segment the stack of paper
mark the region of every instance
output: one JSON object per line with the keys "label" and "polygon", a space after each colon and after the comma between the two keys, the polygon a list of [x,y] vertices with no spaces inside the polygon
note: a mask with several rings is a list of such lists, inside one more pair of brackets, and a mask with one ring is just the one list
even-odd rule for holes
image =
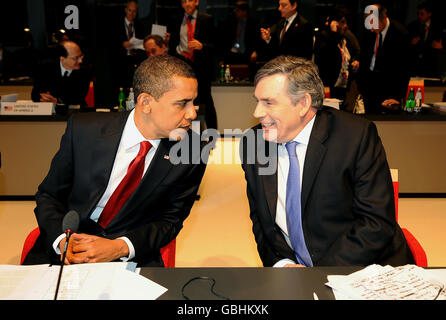
{"label": "stack of paper", "polygon": [[332,288],[337,300],[355,299],[356,300],[446,300],[446,286],[443,280],[428,270],[412,265],[408,265],[399,267],[372,265],[359,271],[346,276],[328,276],[328,281],[327,285]]}
{"label": "stack of paper", "polygon": [[[126,299],[137,300],[154,300],[164,293],[167,289],[146,278],[135,273],[136,264],[132,263],[114,262],[112,263],[102,263],[71,265],[64,266],[57,300],[122,300]],[[35,266],[24,266],[0,265],[0,299],[29,300],[49,300],[54,299],[55,292],[60,266],[39,265]]]}

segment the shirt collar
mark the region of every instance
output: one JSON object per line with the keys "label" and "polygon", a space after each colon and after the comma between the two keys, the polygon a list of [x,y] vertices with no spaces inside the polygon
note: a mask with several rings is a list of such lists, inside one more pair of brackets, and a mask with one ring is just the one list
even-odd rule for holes
{"label": "shirt collar", "polygon": [[149,141],[152,145],[152,147],[156,150],[160,142],[160,139],[154,140],[149,140],[144,137],[141,133],[136,126],[134,119],[134,108],[130,113],[127,120],[122,136],[121,140],[122,146],[126,151],[138,145],[143,141]]}
{"label": "shirt collar", "polygon": [[291,24],[293,20],[297,17],[298,13],[297,12],[291,16],[290,17],[286,19],[287,23],[287,26]]}
{"label": "shirt collar", "polygon": [[390,25],[390,21],[389,18],[386,18],[386,26],[381,33],[383,38],[383,41],[386,35]]}
{"label": "shirt collar", "polygon": [[314,117],[307,123],[303,129],[292,141],[295,141],[302,145],[303,145],[307,146],[309,142],[310,137],[316,116],[312,116]]}
{"label": "shirt collar", "polygon": [[68,76],[70,76],[72,71],[74,70],[69,70],[64,68],[62,64],[62,62],[60,62],[61,72],[62,78],[67,70],[68,74]]}

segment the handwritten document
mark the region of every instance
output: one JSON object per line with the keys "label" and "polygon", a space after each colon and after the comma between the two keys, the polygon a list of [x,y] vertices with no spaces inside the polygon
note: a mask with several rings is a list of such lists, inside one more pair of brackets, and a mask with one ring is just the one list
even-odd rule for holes
{"label": "handwritten document", "polygon": [[446,285],[442,279],[425,269],[412,265],[407,265],[398,267],[374,265],[371,265],[359,271],[346,276],[328,276],[328,281],[326,285],[332,288],[337,299],[377,300],[446,300]]}

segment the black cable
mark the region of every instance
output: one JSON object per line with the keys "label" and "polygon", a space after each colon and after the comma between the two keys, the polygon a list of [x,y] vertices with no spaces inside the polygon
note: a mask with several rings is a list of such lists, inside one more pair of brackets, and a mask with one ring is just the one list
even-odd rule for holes
{"label": "black cable", "polygon": [[187,296],[185,295],[184,291],[187,285],[188,285],[192,282],[198,280],[204,280],[211,281],[212,283],[210,290],[213,295],[224,300],[230,300],[229,298],[219,294],[214,291],[214,287],[216,283],[216,281],[214,278],[199,276],[201,277],[195,277],[186,282],[183,286],[181,291],[182,295],[185,300],[192,300]]}

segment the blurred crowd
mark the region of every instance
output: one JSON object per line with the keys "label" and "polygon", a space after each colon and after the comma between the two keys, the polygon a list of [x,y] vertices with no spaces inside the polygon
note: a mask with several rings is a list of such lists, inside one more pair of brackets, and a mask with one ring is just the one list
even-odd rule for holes
{"label": "blurred crowd", "polygon": [[[353,108],[359,92],[362,96],[368,113],[379,113],[386,108],[401,104],[405,96],[410,76],[435,77],[444,77],[445,53],[445,31],[429,0],[417,6],[417,19],[406,26],[393,19],[386,7],[379,4],[374,5],[375,10],[364,14],[360,31],[354,31],[352,27],[357,19],[357,12],[345,5],[333,5],[330,13],[317,19],[322,24],[312,25],[301,10],[301,2],[297,0],[276,0],[280,20],[270,25],[257,21],[250,9],[248,1],[236,0],[231,14],[217,24],[210,14],[198,10],[199,0],[181,0],[182,15],[169,17],[165,34],[149,34],[137,18],[138,1],[127,1],[121,21],[116,21],[116,30],[110,30],[111,41],[107,49],[113,57],[113,87],[116,92],[121,88],[127,91],[132,87],[133,74],[139,64],[148,57],[161,54],[169,54],[182,58],[193,66],[199,81],[199,92],[197,103],[203,106],[208,127],[216,127],[216,117],[211,92],[211,84],[218,79],[219,67],[229,65],[234,81],[250,81],[258,68],[271,59],[280,55],[291,55],[311,59],[318,65],[321,78],[331,97],[344,101],[343,108]],[[57,56],[56,65],[60,63],[62,69],[54,72],[63,78],[66,70],[75,70],[74,75],[81,71],[84,55],[82,43],[63,33],[55,41]],[[49,89],[34,88],[33,100],[54,101],[67,99],[52,96]],[[86,82],[78,85],[81,104],[88,88],[87,83],[94,79],[94,74],[85,72],[78,80]],[[38,67],[33,81],[51,83],[47,67]],[[4,68],[7,55],[0,42],[0,74]]]}

